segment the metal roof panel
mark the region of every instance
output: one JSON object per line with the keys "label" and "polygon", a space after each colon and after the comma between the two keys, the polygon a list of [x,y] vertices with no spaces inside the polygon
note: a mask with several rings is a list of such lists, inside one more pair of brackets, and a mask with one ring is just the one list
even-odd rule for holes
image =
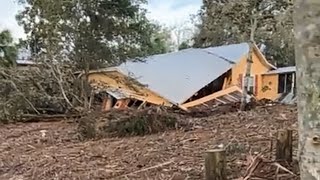
{"label": "metal roof panel", "polygon": [[241,43],[239,44],[235,44],[220,46],[216,47],[212,47],[204,49],[206,51],[224,58],[235,63],[237,63],[243,56],[247,55],[249,51],[249,47],[248,43]]}
{"label": "metal roof panel", "polygon": [[288,66],[290,67],[286,67],[278,68],[275,70],[270,71],[264,74],[278,74],[291,73],[296,71],[296,67],[294,66]]}
{"label": "metal roof panel", "polygon": [[131,95],[123,91],[121,91],[118,89],[112,89],[110,88],[106,90],[106,92],[115,98],[119,100],[122,99],[130,98],[131,96]]}
{"label": "metal roof panel", "polygon": [[230,61],[235,62],[239,61],[242,56],[248,53],[249,48],[244,43],[236,45],[229,45],[215,48],[197,49],[188,49],[172,53],[157,55],[145,58],[145,62],[127,62],[119,66],[118,69],[124,74],[134,78],[142,84],[146,85],[149,89],[157,93],[161,96],[167,99],[173,103],[179,104],[183,103],[198,91],[211,82],[230,69],[233,64],[222,58],[226,58]]}

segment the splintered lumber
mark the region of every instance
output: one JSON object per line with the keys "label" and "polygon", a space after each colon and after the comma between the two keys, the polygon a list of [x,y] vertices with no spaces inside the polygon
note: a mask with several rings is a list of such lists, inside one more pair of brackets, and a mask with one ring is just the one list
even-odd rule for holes
{"label": "splintered lumber", "polygon": [[247,180],[251,178],[252,175],[259,165],[263,160],[261,156],[261,154],[257,155],[257,156],[253,158],[252,156],[251,160],[250,158],[251,162],[248,168],[247,169],[245,176],[243,179],[243,180]]}
{"label": "splintered lumber", "polygon": [[119,176],[120,177],[126,177],[130,175],[132,175],[143,172],[151,170],[165,166],[170,165],[168,164],[174,163],[174,160],[171,160],[166,162],[150,167],[139,170],[126,174]]}
{"label": "splintered lumber", "polygon": [[205,180],[226,180],[226,176],[225,172],[226,168],[226,163],[225,150],[220,149],[216,149],[214,150],[210,150],[206,152],[205,161]]}
{"label": "splintered lumber", "polygon": [[222,101],[217,98],[222,97],[232,93],[237,92],[240,94],[242,93],[242,91],[239,87],[235,86],[233,86],[226,89],[216,92],[212,94],[196,100],[194,101],[189,102],[182,105],[183,107],[188,108],[196,106],[213,100],[217,100],[223,103],[224,104],[228,103],[223,101]]}
{"label": "splintered lumber", "polygon": [[277,136],[276,154],[276,159],[279,160],[284,160],[290,162],[292,161],[292,150],[293,152],[292,145],[292,130],[279,130]]}

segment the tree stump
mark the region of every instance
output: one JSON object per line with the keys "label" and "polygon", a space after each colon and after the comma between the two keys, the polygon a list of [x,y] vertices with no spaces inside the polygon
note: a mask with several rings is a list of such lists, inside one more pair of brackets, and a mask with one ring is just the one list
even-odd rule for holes
{"label": "tree stump", "polygon": [[226,166],[226,162],[225,151],[221,149],[217,149],[215,150],[211,150],[206,152],[205,161],[205,180],[227,180],[225,172]]}
{"label": "tree stump", "polygon": [[276,154],[276,160],[281,160],[289,162],[292,162],[292,130],[279,130],[277,136]]}

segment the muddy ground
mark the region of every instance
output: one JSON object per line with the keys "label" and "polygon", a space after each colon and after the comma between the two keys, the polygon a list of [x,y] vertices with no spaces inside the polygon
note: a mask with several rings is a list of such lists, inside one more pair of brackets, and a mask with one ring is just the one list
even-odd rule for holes
{"label": "muddy ground", "polygon": [[[204,175],[204,155],[205,151],[221,146],[225,146],[227,153],[227,169],[228,179],[243,179],[253,159],[261,153],[264,160],[254,171],[248,179],[295,179],[298,171],[295,163],[291,164],[281,163],[295,174],[286,172],[275,166],[274,157],[276,132],[280,129],[297,129],[297,113],[295,107],[279,105],[269,106],[263,105],[246,112],[227,112],[216,113],[208,117],[198,118],[185,117],[185,121],[193,123],[191,128],[165,132],[142,137],[106,138],[98,140],[82,141],[78,138],[77,129],[77,124],[71,120],[67,121],[40,123],[32,123],[1,125],[0,130],[0,179],[7,180],[44,180],[55,179],[59,180],[76,179],[116,179],[167,180],[171,179],[178,180],[188,179],[192,180],[203,179]],[[297,134],[294,130],[294,144],[296,148]]]}

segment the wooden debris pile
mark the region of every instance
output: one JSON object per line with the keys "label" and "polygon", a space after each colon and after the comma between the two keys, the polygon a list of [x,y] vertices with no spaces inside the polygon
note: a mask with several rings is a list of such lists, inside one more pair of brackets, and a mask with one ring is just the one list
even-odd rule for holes
{"label": "wooden debris pile", "polygon": [[296,174],[299,170],[298,163],[297,161],[289,163],[287,162],[279,162],[272,160],[267,159],[261,154],[253,155],[251,154],[247,156],[247,168],[245,173],[243,177],[238,178],[235,180],[240,180],[261,179],[267,179],[286,180],[297,179],[299,178],[298,174]]}
{"label": "wooden debris pile", "polygon": [[[0,179],[58,179],[96,179],[119,180],[130,179],[134,180],[155,179],[204,179],[204,152],[221,147],[226,148],[227,174],[227,179],[238,179],[257,180],[261,179],[298,180],[298,169],[296,165],[297,145],[297,109],[293,106],[273,105],[275,106],[257,106],[249,111],[241,112],[218,112],[206,117],[191,117],[184,116],[177,119],[188,123],[191,127],[176,130],[172,130],[144,136],[118,137],[110,137],[94,140],[80,141],[77,136],[77,124],[73,122],[33,123],[0,126],[0,141],[5,142],[0,145]],[[290,163],[275,161],[277,132],[281,129],[289,129],[293,129],[294,161]],[[118,116],[115,111],[113,120]]]}
{"label": "wooden debris pile", "polygon": [[180,114],[169,112],[159,107],[149,107],[151,108],[139,109],[141,110],[133,109],[117,110],[115,109],[108,112],[96,112],[90,113],[80,119],[79,118],[78,128],[79,134],[82,139],[94,138],[113,137],[138,136],[142,136],[156,133],[163,132],[170,130],[175,130],[183,127],[186,128],[188,123],[178,120]]}

